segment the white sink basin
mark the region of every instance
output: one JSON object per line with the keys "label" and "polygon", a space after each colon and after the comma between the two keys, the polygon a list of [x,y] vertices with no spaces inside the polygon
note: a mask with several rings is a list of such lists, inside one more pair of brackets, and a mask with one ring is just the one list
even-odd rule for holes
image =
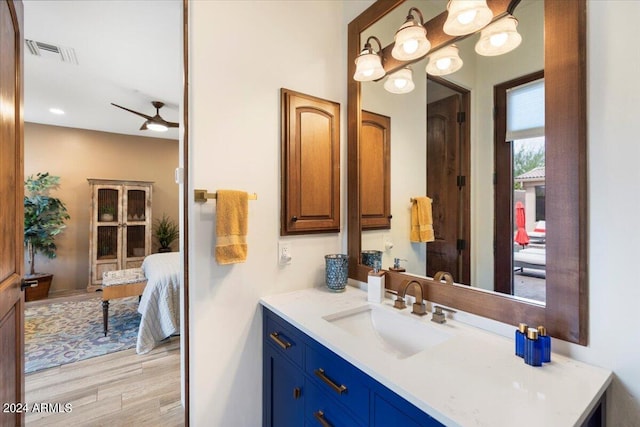
{"label": "white sink basin", "polygon": [[453,335],[443,330],[443,325],[432,324],[424,318],[418,319],[409,318],[405,315],[388,311],[380,307],[366,305],[360,307],[331,314],[322,318],[327,321],[356,337],[360,337],[374,343],[383,351],[400,359],[405,359],[428,348],[436,346],[450,339]]}

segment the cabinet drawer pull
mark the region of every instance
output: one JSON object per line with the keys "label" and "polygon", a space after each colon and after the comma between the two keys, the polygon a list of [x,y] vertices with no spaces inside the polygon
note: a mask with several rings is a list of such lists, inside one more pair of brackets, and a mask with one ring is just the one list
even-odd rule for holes
{"label": "cabinet drawer pull", "polygon": [[299,387],[295,387],[293,391],[293,398],[296,400],[300,398],[301,394],[301,389]]}
{"label": "cabinet drawer pull", "polygon": [[332,425],[324,418],[324,414],[323,411],[319,410],[313,413],[314,416],[323,427],[332,427]]}
{"label": "cabinet drawer pull", "polygon": [[314,374],[318,377],[325,383],[331,387],[334,391],[340,395],[344,392],[346,392],[348,388],[344,385],[338,385],[333,381],[325,375],[325,371],[321,368],[319,368],[314,371]]}
{"label": "cabinet drawer pull", "polygon": [[274,341],[282,348],[286,350],[291,347],[291,343],[288,342],[282,339],[277,332],[273,332],[270,334],[270,338]]}

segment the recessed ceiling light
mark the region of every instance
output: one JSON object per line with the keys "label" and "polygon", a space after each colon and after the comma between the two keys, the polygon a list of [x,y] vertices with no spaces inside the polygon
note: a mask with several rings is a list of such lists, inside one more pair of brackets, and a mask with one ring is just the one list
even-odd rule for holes
{"label": "recessed ceiling light", "polygon": [[61,109],[59,108],[50,108],[49,111],[54,114],[58,115],[62,115],[66,113]]}

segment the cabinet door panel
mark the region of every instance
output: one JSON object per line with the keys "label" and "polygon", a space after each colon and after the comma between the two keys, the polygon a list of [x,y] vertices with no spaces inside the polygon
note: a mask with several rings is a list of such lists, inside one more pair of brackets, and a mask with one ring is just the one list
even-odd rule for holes
{"label": "cabinet door panel", "polygon": [[298,427],[303,424],[304,416],[304,401],[303,390],[304,378],[303,373],[269,345],[265,342],[263,358],[263,392],[264,396],[263,415],[263,426],[268,427]]}
{"label": "cabinet door panel", "polygon": [[391,121],[389,117],[369,112],[363,110],[360,155],[360,170],[361,178],[360,182],[361,212],[361,229],[389,229],[391,217],[390,200],[390,145]]}
{"label": "cabinet door panel", "polygon": [[338,232],[340,227],[340,105],[336,103],[282,88],[281,92],[282,138],[282,188],[281,235],[321,232]]}

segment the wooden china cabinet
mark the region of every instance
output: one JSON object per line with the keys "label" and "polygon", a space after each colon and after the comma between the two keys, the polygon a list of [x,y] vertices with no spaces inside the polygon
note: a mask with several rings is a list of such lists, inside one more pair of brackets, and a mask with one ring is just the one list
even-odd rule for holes
{"label": "wooden china cabinet", "polygon": [[142,181],[128,181],[97,179],[88,179],[91,195],[90,230],[89,261],[90,266],[89,273],[88,291],[93,291],[101,289],[103,272],[109,271],[140,267],[145,256],[151,254],[152,208],[152,182]]}

